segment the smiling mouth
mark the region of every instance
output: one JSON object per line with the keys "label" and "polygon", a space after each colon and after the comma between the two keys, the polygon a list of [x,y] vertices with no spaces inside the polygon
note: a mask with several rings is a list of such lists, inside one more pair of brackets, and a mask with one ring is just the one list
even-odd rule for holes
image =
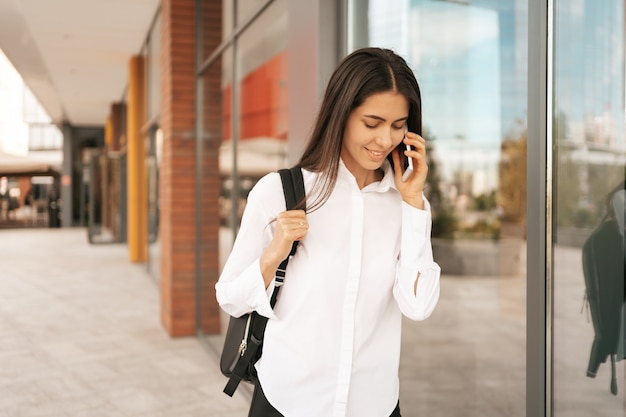
{"label": "smiling mouth", "polygon": [[385,156],[386,152],[382,151],[378,151],[372,150],[368,148],[365,148],[370,154],[376,157],[380,157]]}

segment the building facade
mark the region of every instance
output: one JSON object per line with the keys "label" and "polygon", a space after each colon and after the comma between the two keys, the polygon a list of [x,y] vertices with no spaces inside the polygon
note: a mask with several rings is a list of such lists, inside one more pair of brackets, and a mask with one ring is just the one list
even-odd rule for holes
{"label": "building facade", "polygon": [[[406,323],[403,357],[401,403],[404,415],[523,416],[612,416],[624,413],[623,309],[619,310],[618,347],[592,376],[587,369],[593,343],[600,330],[580,309],[593,304],[583,266],[583,246],[596,227],[610,217],[623,226],[625,163],[625,1],[616,0],[162,0],[140,53],[128,61],[128,86],[122,100],[110,104],[109,118],[93,129],[64,126],[63,225],[88,224],[91,242],[127,242],[131,262],[144,262],[160,288],[162,326],[171,336],[195,336],[217,351],[226,319],[216,304],[214,286],[235,237],[248,192],[263,175],[296,162],[305,145],[328,78],[341,57],[362,46],[388,47],[405,57],[420,83],[430,168],[427,195],[433,206],[433,250],[443,270],[441,302],[435,315],[422,324]],[[611,375],[619,388],[611,392]]]}

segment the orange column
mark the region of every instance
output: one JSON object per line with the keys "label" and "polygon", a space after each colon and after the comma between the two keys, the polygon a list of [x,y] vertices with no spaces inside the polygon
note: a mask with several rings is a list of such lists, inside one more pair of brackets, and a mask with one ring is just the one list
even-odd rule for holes
{"label": "orange column", "polygon": [[147,258],[147,190],[145,168],[145,148],[141,128],[146,119],[145,102],[146,97],[145,90],[145,59],[141,56],[135,56],[130,59],[129,70],[127,108],[127,129],[126,133],[127,147],[127,214],[128,224],[127,235],[130,260],[134,262],[144,262]]}

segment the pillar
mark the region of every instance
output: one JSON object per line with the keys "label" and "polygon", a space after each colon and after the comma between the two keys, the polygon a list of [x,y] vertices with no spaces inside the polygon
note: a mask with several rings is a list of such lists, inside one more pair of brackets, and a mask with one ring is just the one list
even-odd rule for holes
{"label": "pillar", "polygon": [[160,125],[163,135],[162,156],[159,183],[161,261],[160,270],[161,318],[163,325],[171,336],[194,335],[196,330],[196,296],[195,273],[196,266],[195,181],[196,170],[195,111],[195,0],[164,0],[162,4],[161,89]]}
{"label": "pillar", "polygon": [[145,92],[145,59],[141,56],[135,56],[130,59],[129,68],[127,108],[127,128],[126,132],[127,156],[127,213],[128,224],[127,234],[129,255],[131,262],[145,262],[147,258],[147,190],[145,168],[145,146],[141,129],[146,119]]}
{"label": "pillar", "polygon": [[73,131],[72,126],[68,123],[63,123],[62,127],[63,139],[63,149],[62,170],[60,179],[61,207],[61,223],[62,227],[72,227],[74,224],[73,216],[74,212],[74,193],[73,174],[74,146]]}

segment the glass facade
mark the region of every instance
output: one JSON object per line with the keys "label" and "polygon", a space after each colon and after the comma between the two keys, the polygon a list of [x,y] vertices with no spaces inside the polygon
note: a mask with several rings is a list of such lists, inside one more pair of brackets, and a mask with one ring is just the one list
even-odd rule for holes
{"label": "glass facade", "polygon": [[553,277],[553,343],[553,416],[611,416],[624,415],[624,268],[624,208],[626,156],[624,90],[624,0],[555,1],[554,18],[554,140],[553,205],[552,214],[554,266]]}
{"label": "glass facade", "polygon": [[226,142],[221,150],[226,153],[237,143],[235,154],[238,177],[237,211],[234,218],[237,225],[241,217],[248,192],[257,181],[266,174],[286,166],[287,126],[287,17],[286,0],[275,0],[271,4],[240,37],[237,45],[236,66],[235,70],[237,87],[236,114],[235,123],[238,136],[232,143]]}
{"label": "glass facade", "polygon": [[[332,41],[340,56],[367,45],[391,48],[406,58],[420,83],[423,103],[424,135],[428,140],[430,169],[427,193],[433,209],[433,250],[443,270],[441,300],[433,316],[423,323],[404,322],[400,398],[404,417],[427,415],[500,416],[612,416],[624,413],[623,280],[609,290],[590,278],[590,265],[595,265],[583,247],[603,224],[615,226],[609,253],[614,276],[623,278],[624,183],[626,166],[624,53],[625,17],[624,0],[525,1],[521,0],[347,0],[338,2],[337,22],[318,22],[317,37],[305,38],[312,43]],[[220,10],[216,2],[198,1],[202,28],[215,27],[218,14],[221,40],[208,31],[199,33],[201,62],[198,72],[200,199],[199,235],[220,234],[220,270],[232,244],[249,190],[262,175],[293,163],[293,151],[302,147],[303,138],[290,137],[288,125],[297,119],[296,111],[288,112],[288,87],[298,85],[288,60],[301,50],[289,49],[297,32],[294,5],[284,0],[223,1]],[[200,334],[219,352],[222,337],[208,335],[208,323],[220,314],[202,301],[214,296],[211,265],[202,258],[203,244],[199,239],[200,264],[198,305]],[[599,339],[607,334],[598,323],[602,290],[615,300],[610,354],[598,354]],[[219,191],[219,208],[203,207],[203,197]],[[322,75],[332,65],[318,57]],[[323,27],[339,28],[332,35],[320,33]],[[220,166],[216,169],[209,160],[217,154]]]}
{"label": "glass facade", "polygon": [[160,10],[155,17],[145,46],[146,56],[146,91],[147,95],[146,106],[146,113],[147,119],[143,129],[145,133],[145,164],[147,188],[147,210],[146,229],[147,233],[146,242],[147,268],[151,276],[158,281],[160,276],[160,259],[159,218],[159,173],[161,164],[163,139],[159,124],[161,101],[161,62],[162,18]]}
{"label": "glass facade", "polygon": [[[220,269],[230,251],[250,189],[263,175],[286,166],[287,128],[287,4],[285,0],[274,1],[223,2],[222,19],[223,49],[215,42],[212,50],[201,44],[202,55],[210,60],[202,64],[200,82],[202,109],[200,113],[202,138],[199,151],[202,159],[200,176],[202,183],[200,191],[201,198],[210,192],[219,191],[219,207],[212,217],[201,203],[202,219],[218,217],[219,223],[200,220],[201,238],[209,233],[219,233]],[[199,248],[201,268],[199,279],[199,332],[203,333],[212,319],[205,297],[215,297],[210,265],[205,265],[201,243]],[[214,15],[213,10],[204,4],[201,17],[205,29]],[[210,163],[212,152],[217,152],[219,160],[219,177]],[[236,39],[233,34],[241,30],[242,23],[247,26]],[[212,42],[213,38],[204,32],[202,38]]]}
{"label": "glass facade", "polygon": [[353,19],[361,18],[352,39],[353,48],[369,45],[390,48],[404,57],[413,69],[421,87],[425,138],[429,141],[430,170],[427,194],[433,209],[433,247],[435,259],[443,269],[441,301],[433,316],[423,323],[404,322],[400,398],[403,415],[521,416],[525,415],[525,251],[525,167],[526,159],[527,35],[528,14],[526,1],[447,1],[425,0],[365,1],[355,0],[352,5]]}
{"label": "glass facade", "polygon": [[[227,102],[224,92],[225,83],[222,74],[228,73],[223,70],[224,62],[232,59],[232,51],[229,47],[204,71],[200,81],[202,102],[201,130],[203,139],[199,145],[200,175],[200,192],[201,218],[214,219],[210,221],[200,221],[199,227],[200,233],[199,255],[200,259],[200,271],[197,279],[199,283],[197,290],[199,294],[199,322],[197,326],[200,333],[210,333],[215,316],[219,316],[219,312],[211,311],[211,303],[205,302],[215,296],[213,272],[216,266],[211,264],[212,256],[207,254],[204,236],[219,236],[219,246],[229,247],[232,242],[232,232],[222,223],[229,218],[227,213],[223,213],[227,205],[224,201],[231,198],[224,193],[223,184],[226,178],[230,178],[230,172],[222,171],[221,165],[217,168],[211,161],[217,157],[221,145],[224,141],[223,109]],[[219,207],[213,207],[205,201],[215,201],[214,193],[219,193]]]}

